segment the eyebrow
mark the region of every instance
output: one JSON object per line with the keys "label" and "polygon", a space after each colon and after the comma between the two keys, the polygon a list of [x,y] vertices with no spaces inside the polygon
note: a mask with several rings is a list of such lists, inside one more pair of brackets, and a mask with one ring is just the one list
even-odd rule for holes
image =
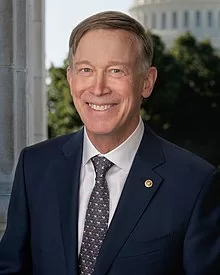
{"label": "eyebrow", "polygon": [[[109,66],[116,65],[129,66],[129,63],[128,62],[124,62],[115,60],[114,62],[114,60],[109,62],[108,63],[107,65]],[[77,66],[84,64],[88,64],[87,65],[93,66],[92,63],[87,60],[83,60],[81,61],[77,61],[74,63],[76,67]]]}
{"label": "eyebrow", "polygon": [[83,61],[77,61],[73,64],[76,66],[80,65],[85,64],[92,66],[92,65],[89,61],[85,60],[81,60]]}
{"label": "eyebrow", "polygon": [[130,64],[126,62],[119,61],[115,60],[117,61],[110,61],[108,64],[109,66],[114,65],[118,65],[127,66]]}

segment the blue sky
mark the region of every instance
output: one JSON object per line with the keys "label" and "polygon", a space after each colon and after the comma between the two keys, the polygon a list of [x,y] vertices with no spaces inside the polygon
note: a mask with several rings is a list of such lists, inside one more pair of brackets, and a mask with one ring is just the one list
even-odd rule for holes
{"label": "blue sky", "polygon": [[48,68],[51,63],[57,66],[61,65],[64,59],[66,58],[68,50],[68,41],[70,34],[72,30],[80,21],[89,16],[95,13],[106,10],[117,10],[122,11],[128,13],[128,11],[134,1],[135,0],[69,0],[45,0],[46,4],[46,45],[46,67]]}

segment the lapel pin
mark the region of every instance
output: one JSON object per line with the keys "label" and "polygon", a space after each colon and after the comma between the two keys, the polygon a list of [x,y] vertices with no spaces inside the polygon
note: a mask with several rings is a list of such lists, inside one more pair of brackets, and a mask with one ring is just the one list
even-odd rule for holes
{"label": "lapel pin", "polygon": [[153,186],[153,181],[149,179],[147,180],[146,180],[144,184],[145,184],[145,187],[150,188]]}

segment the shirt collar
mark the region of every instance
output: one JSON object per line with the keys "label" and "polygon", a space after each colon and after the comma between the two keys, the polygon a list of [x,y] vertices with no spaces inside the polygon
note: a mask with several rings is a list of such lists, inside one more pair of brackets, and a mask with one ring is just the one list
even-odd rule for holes
{"label": "shirt collar", "polygon": [[140,117],[139,123],[135,130],[124,142],[114,149],[106,154],[101,154],[93,145],[88,137],[85,127],[84,128],[84,134],[83,151],[82,166],[85,166],[93,156],[97,155],[101,155],[104,156],[114,163],[117,166],[126,172],[129,172],[134,158],[135,156],[143,136],[144,128],[144,124],[141,118]]}

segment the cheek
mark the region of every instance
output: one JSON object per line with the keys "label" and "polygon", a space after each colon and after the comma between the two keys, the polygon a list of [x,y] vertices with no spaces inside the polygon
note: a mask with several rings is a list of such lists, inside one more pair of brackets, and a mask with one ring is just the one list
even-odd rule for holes
{"label": "cheek", "polygon": [[134,82],[128,82],[126,83],[120,87],[119,92],[120,93],[122,97],[128,105],[133,105],[136,101],[140,100],[141,96],[139,92],[139,90],[137,86],[136,87]]}
{"label": "cheek", "polygon": [[126,109],[127,107],[128,112],[131,112],[135,111],[135,112],[140,109],[141,104],[142,100],[141,92],[142,91],[138,90],[138,87],[136,87],[129,88],[131,89],[127,90],[127,94],[124,96],[125,102],[126,106],[127,105]]}
{"label": "cheek", "polygon": [[130,80],[124,79],[126,80],[118,79],[114,79],[110,81],[109,80],[109,85],[112,90],[117,92],[117,93],[121,95],[122,98],[127,99],[130,97],[133,92],[134,88],[133,86],[133,82],[129,79]]}
{"label": "cheek", "polygon": [[81,80],[80,82],[79,79],[75,78],[72,81],[71,90],[71,94],[73,98],[78,97],[79,97],[82,92],[84,88],[84,86]]}

